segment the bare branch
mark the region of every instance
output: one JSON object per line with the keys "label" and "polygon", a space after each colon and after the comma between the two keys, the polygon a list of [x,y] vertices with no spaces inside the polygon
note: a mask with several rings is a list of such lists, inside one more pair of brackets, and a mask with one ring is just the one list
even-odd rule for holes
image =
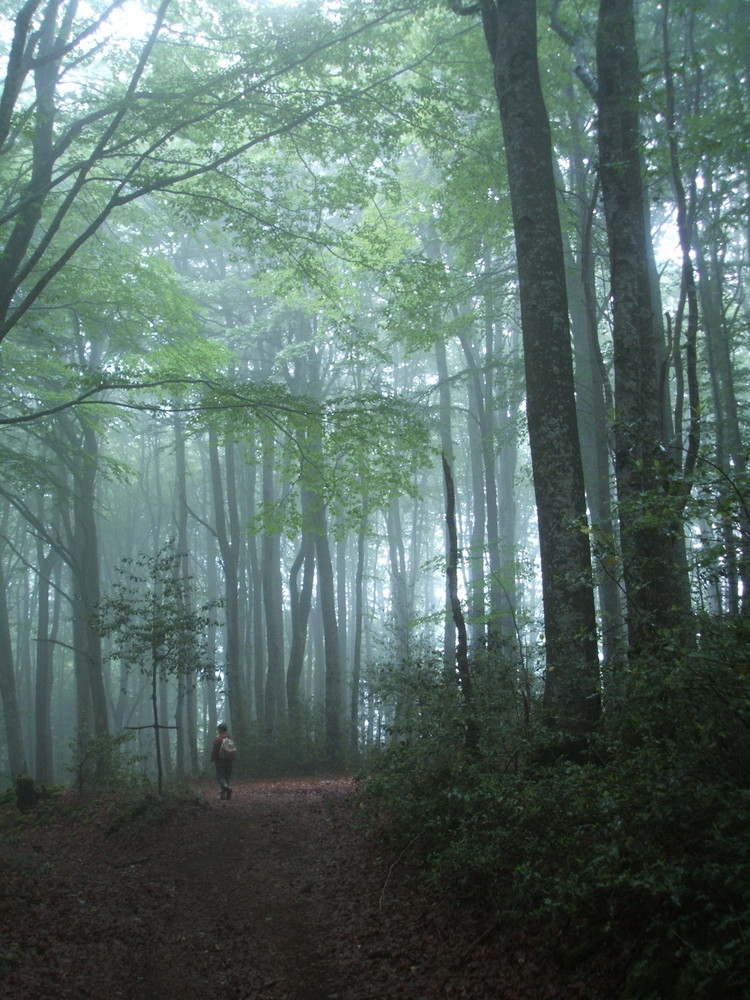
{"label": "bare branch", "polygon": [[559,9],[561,0],[553,0],[550,15],[550,23],[552,28],[571,50],[576,63],[574,72],[593,99],[597,97],[598,84],[595,73],[591,67],[580,36],[572,32],[564,26],[559,17]]}

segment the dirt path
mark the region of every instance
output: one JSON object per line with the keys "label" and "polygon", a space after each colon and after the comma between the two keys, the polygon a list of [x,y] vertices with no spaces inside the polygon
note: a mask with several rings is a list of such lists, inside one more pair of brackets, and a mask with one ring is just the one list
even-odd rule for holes
{"label": "dirt path", "polygon": [[488,934],[487,918],[455,913],[427,893],[404,884],[402,864],[356,827],[352,782],[344,778],[236,783],[233,800],[220,803],[214,785],[204,787],[207,804],[166,824],[128,824],[113,834],[92,818],[29,828],[0,844],[0,996],[5,1000],[152,1000],[203,1000],[212,994],[224,1000],[376,1000],[458,998],[477,1000],[598,1000],[615,994],[560,969],[548,944],[509,929]]}
{"label": "dirt path", "polygon": [[348,782],[340,781],[236,784],[232,802],[218,803],[192,825],[190,841],[174,852],[169,845],[145,864],[143,875],[161,883],[163,894],[171,900],[168,930],[160,944],[131,969],[130,981],[119,995],[136,1000],[141,997],[174,996],[188,1000],[204,998],[210,984],[224,997],[272,1000],[325,1000],[336,995],[336,964],[323,930],[334,906],[335,869],[340,860],[328,853],[336,844],[337,800],[351,789]]}

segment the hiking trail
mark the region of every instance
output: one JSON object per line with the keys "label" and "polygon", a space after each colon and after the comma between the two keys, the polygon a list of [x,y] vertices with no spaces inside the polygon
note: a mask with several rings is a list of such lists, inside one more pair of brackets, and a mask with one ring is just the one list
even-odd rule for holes
{"label": "hiking trail", "polygon": [[502,932],[485,916],[456,911],[425,889],[406,881],[404,860],[390,855],[356,820],[356,799],[352,779],[340,777],[235,782],[232,800],[220,802],[215,784],[201,786],[207,805],[181,811],[167,823],[128,823],[113,832],[103,822],[75,820],[26,826],[16,838],[4,838],[0,846],[0,995],[6,1000],[147,1000],[203,1000],[211,994],[226,1000],[370,1000],[456,998],[483,1000],[592,1000],[609,995],[592,981],[562,971],[549,945],[522,933]]}

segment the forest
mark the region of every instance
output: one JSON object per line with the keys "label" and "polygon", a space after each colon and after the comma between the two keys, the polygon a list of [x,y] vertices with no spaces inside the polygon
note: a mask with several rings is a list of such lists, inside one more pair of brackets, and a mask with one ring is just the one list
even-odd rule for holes
{"label": "forest", "polygon": [[750,12],[744,0],[299,0],[25,0],[0,4],[0,425],[0,785],[33,788],[171,787],[204,778],[217,723],[226,721],[241,750],[240,775],[358,774],[363,808],[441,891],[488,908],[592,927],[596,947],[634,947],[630,997],[743,997],[750,952],[750,669],[750,485],[747,424],[750,233]]}

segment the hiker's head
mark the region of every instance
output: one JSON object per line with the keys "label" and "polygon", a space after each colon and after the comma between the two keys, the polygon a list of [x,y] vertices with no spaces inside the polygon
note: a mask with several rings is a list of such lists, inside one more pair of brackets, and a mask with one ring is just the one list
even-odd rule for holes
{"label": "hiker's head", "polygon": [[228,728],[226,723],[222,722],[220,722],[217,727],[218,731],[221,732],[226,732]]}

